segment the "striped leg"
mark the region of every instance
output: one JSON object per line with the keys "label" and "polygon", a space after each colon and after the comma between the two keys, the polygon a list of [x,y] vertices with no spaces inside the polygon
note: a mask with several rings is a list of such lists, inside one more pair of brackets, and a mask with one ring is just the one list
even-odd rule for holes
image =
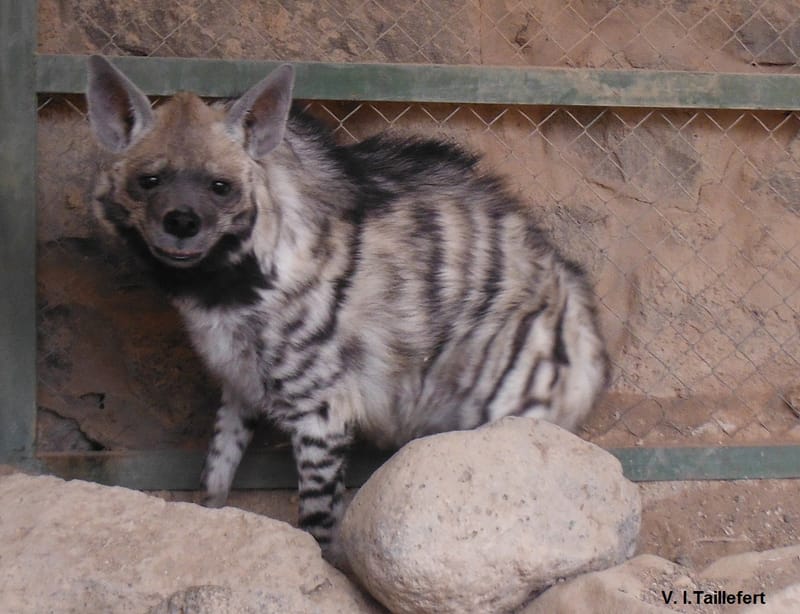
{"label": "striped leg", "polygon": [[201,479],[205,493],[204,504],[209,507],[221,507],[225,504],[236,471],[244,452],[252,437],[257,421],[256,419],[243,417],[238,409],[224,404],[217,412],[214,434],[206,460]]}
{"label": "striped leg", "polygon": [[313,535],[323,549],[323,553],[329,560],[336,557],[335,536],[339,521],[343,512],[344,478],[346,455],[352,438],[347,433],[320,433],[316,428],[313,435],[300,429],[293,434],[292,441],[299,478],[299,526]]}

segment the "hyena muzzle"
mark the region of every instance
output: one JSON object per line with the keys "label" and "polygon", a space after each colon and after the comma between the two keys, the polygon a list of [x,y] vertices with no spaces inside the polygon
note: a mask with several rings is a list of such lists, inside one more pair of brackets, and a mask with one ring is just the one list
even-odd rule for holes
{"label": "hyena muzzle", "polygon": [[498,179],[479,170],[477,158],[446,142],[380,136],[343,147],[309,117],[292,109],[293,68],[282,65],[233,103],[208,105],[192,93],[179,93],[154,110],[140,90],[105,59],[96,55],[89,60],[88,106],[91,126],[99,143],[116,155],[98,181],[93,205],[101,222],[143,257],[184,318],[195,347],[223,386],[222,401],[203,476],[208,505],[222,506],[257,419],[264,415],[290,435],[299,475],[300,525],[311,532],[329,555],[341,513],[346,450],[357,433],[377,445],[396,447],[415,437],[448,430],[473,428],[507,415],[539,417],[573,430],[590,410],[607,381],[608,365],[590,290],[580,269],[557,253],[532,220],[529,208],[510,195]]}

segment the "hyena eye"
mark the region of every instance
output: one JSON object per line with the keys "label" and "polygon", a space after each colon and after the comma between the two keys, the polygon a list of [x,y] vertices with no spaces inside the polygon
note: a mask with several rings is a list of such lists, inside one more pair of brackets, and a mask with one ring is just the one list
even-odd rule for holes
{"label": "hyena eye", "polygon": [[211,184],[211,190],[216,194],[220,196],[224,196],[230,193],[231,189],[231,185],[229,182],[222,180],[214,180]]}
{"label": "hyena eye", "polygon": [[138,178],[138,183],[141,188],[147,190],[157,187],[160,183],[160,177],[156,175],[143,175]]}

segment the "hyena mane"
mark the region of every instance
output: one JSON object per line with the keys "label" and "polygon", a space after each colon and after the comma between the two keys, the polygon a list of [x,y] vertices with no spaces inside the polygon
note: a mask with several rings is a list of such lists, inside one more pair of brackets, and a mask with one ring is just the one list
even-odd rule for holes
{"label": "hyena mane", "polygon": [[101,222],[142,255],[183,316],[194,345],[222,386],[222,401],[203,475],[208,505],[222,505],[257,420],[264,415],[290,436],[299,474],[300,521],[330,554],[341,511],[346,450],[357,433],[377,445],[396,447],[415,437],[448,430],[472,428],[508,415],[533,416],[573,430],[588,413],[606,384],[608,371],[606,352],[597,326],[592,294],[581,270],[558,253],[537,228],[529,209],[509,194],[497,178],[480,170],[476,157],[447,142],[378,136],[354,145],[340,146],[315,121],[291,110],[293,68],[283,65],[233,103],[208,105],[194,94],[179,93],[153,111],[142,92],[106,60],[97,55],[89,60],[88,109],[94,135],[115,157],[96,184],[95,209]]}

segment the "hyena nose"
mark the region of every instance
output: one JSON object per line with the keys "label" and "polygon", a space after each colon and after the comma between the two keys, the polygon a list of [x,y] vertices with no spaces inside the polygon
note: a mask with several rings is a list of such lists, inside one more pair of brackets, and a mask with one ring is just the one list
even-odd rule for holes
{"label": "hyena nose", "polygon": [[197,214],[190,210],[179,210],[175,209],[167,212],[163,219],[163,229],[169,234],[181,239],[189,238],[197,235],[200,230],[201,224],[201,219]]}

